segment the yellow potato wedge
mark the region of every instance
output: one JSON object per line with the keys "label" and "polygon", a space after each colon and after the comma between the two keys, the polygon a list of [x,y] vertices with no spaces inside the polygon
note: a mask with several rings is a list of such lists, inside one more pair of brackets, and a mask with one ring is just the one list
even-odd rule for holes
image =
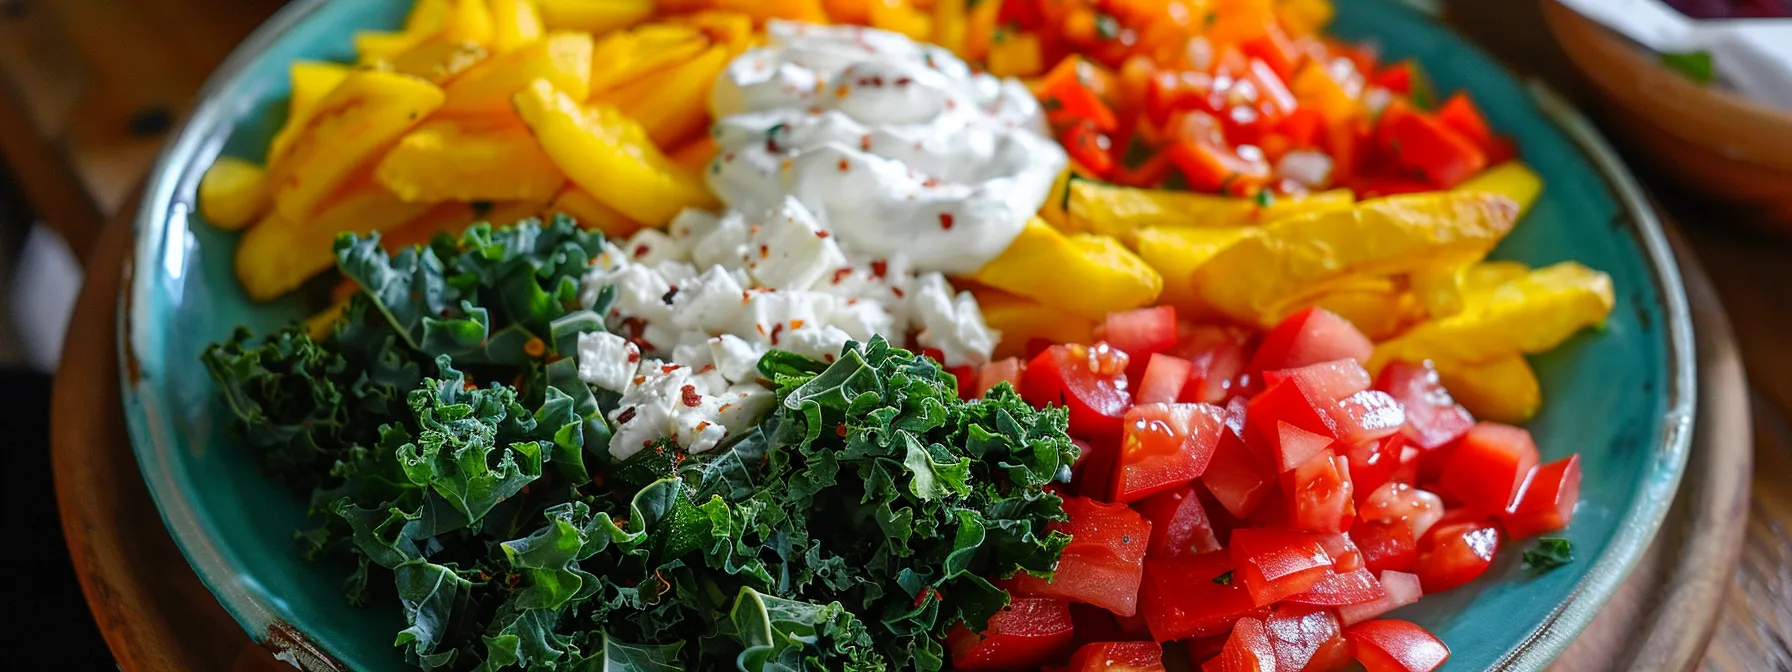
{"label": "yellow potato wedge", "polygon": [[410,202],[534,200],[547,203],[567,179],[525,126],[513,116],[508,119],[484,120],[445,118],[425,122],[405,136],[376,167],[375,177],[380,183],[402,199]]}
{"label": "yellow potato wedge", "polygon": [[1511,199],[1519,205],[1519,218],[1523,216],[1538,197],[1543,187],[1541,178],[1522,161],[1512,160],[1490,168],[1457,185],[1453,190],[1459,192],[1476,192],[1500,194]]}
{"label": "yellow potato wedge", "polygon": [[489,57],[487,49],[474,42],[451,42],[431,40],[418,45],[385,63],[393,72],[415,76],[439,85],[445,84]]}
{"label": "yellow potato wedge", "polygon": [[1160,301],[1175,306],[1181,315],[1192,318],[1212,316],[1213,310],[1205,305],[1193,284],[1194,271],[1220,252],[1245,237],[1256,234],[1260,229],[1253,227],[1206,228],[1202,227],[1165,226],[1141,229],[1134,234],[1133,247],[1144,261],[1160,273],[1164,283]]}
{"label": "yellow potato wedge", "polygon": [[1055,343],[1091,343],[1096,320],[1046,306],[1036,301],[988,287],[973,286],[968,288],[978,300],[986,325],[1002,333],[1002,339],[996,348],[993,358],[1022,357],[1026,355],[1028,342],[1034,339],[1041,339]]}
{"label": "yellow potato wedge", "polygon": [[484,46],[492,43],[495,31],[493,15],[486,0],[452,0],[451,6],[443,21],[442,28],[433,38],[448,42],[471,42]]}
{"label": "yellow potato wedge", "polygon": [[545,214],[550,215],[562,213],[573,217],[583,229],[601,231],[608,237],[615,240],[625,239],[645,227],[597,199],[577,185],[567,185],[547,208]]}
{"label": "yellow potato wedge", "polygon": [[442,105],[443,90],[423,79],[395,73],[364,69],[351,74],[319,102],[305,127],[294,138],[289,153],[271,165],[269,181],[277,210],[289,221],[306,222],[316,215],[320,205],[372,157],[382,151]]}
{"label": "yellow potato wedge", "polygon": [[232,157],[219,157],[203,176],[198,189],[198,201],[201,213],[208,222],[217,228],[232,231],[242,229],[262,216],[271,204],[266,171],[262,166]]}
{"label": "yellow potato wedge", "polygon": [[711,207],[717,202],[699,175],[676,166],[649,139],[643,127],[608,106],[586,107],[545,79],[539,79],[515,96],[516,109],[549,154],[570,179],[597,199],[639,223],[654,226],[666,223],[686,207]]}
{"label": "yellow potato wedge", "polygon": [[588,96],[592,63],[593,39],[588,33],[553,33],[540,41],[518,50],[488,60],[461,76],[445,89],[446,98],[440,110],[444,115],[476,115],[505,113],[511,110],[511,98],[537,79],[546,79],[557,88],[583,100]]}
{"label": "yellow potato wedge", "polygon": [[545,33],[543,18],[534,0],[490,0],[489,4],[493,19],[492,50],[500,54],[514,51],[541,39]]}
{"label": "yellow potato wedge", "polygon": [[1067,179],[1065,186],[1065,230],[1126,237],[1140,229],[1156,226],[1232,227],[1265,222],[1306,213],[1347,208],[1355,202],[1349,190],[1335,190],[1303,196],[1278,199],[1265,206],[1252,199],[1242,199],[1191,192],[1133,188],[1080,179]]}
{"label": "yellow potato wedge", "polygon": [[1461,312],[1466,295],[1489,291],[1508,281],[1522,277],[1529,273],[1530,269],[1522,263],[1503,261],[1484,261],[1472,263],[1429,266],[1414,270],[1409,276],[1409,288],[1432,319],[1441,319]]}
{"label": "yellow potato wedge", "polygon": [[590,92],[591,101],[619,99],[618,88],[646,80],[657,80],[662,73],[702,56],[713,42],[697,28],[659,24],[665,28],[649,31],[644,28],[631,31],[614,33],[599,41],[594,50]]}
{"label": "yellow potato wedge", "polygon": [[1342,289],[1325,293],[1315,298],[1311,304],[1337,314],[1349,321],[1371,340],[1381,340],[1394,336],[1411,324],[1425,318],[1424,310],[1418,299],[1408,292],[1399,291],[1390,280],[1380,277],[1380,286],[1368,286]]}
{"label": "yellow potato wedge", "polygon": [[1565,262],[1532,271],[1487,291],[1465,294],[1463,311],[1451,317],[1423,322],[1397,337],[1377,345],[1370,366],[1377,370],[1387,362],[1432,360],[1476,364],[1514,353],[1536,354],[1550,350],[1580,330],[1603,323],[1615,304],[1611,277],[1574,262]]}
{"label": "yellow potato wedge", "polygon": [[1263,232],[1230,246],[1196,271],[1194,282],[1206,302],[1234,320],[1267,328],[1295,302],[1317,295],[1327,284],[1351,276],[1397,275],[1428,265],[1459,263],[1480,259],[1511,230],[1517,205],[1503,196],[1477,193],[1432,193],[1373,199],[1343,210],[1326,210],[1278,220],[1262,228]]}
{"label": "yellow potato wedge", "polygon": [[334,240],[339,232],[367,233],[394,229],[419,216],[431,207],[427,204],[406,203],[377,185],[370,184],[350,190],[312,218],[293,220],[278,212],[269,215],[243,235],[236,252],[235,263],[237,277],[252,299],[259,301],[271,300],[297,288],[310,278],[334,266]]}
{"label": "yellow potato wedge", "polygon": [[273,138],[268,154],[270,166],[286,153],[293,137],[308,124],[319,102],[339,85],[353,71],[349,65],[327,62],[302,60],[293,62],[290,67],[291,91],[286,122]]}
{"label": "yellow potato wedge", "polygon": [[1159,273],[1112,237],[1086,234],[1066,235],[1035,216],[1004,253],[975,273],[971,278],[990,287],[1035,300],[1050,307],[1096,319],[1109,313],[1148,305],[1157,299],[1163,288],[1163,279]]}
{"label": "yellow potato wedge", "polygon": [[603,34],[629,27],[646,19],[654,13],[655,0],[538,0],[544,24],[548,30],[568,30],[599,34]]}
{"label": "yellow potato wedge", "polygon": [[1435,362],[1441,381],[1452,396],[1478,419],[1513,424],[1521,424],[1533,419],[1541,406],[1541,391],[1538,379],[1524,356],[1515,353],[1501,356],[1476,364],[1465,364],[1443,361]]}
{"label": "yellow potato wedge", "polygon": [[709,96],[717,78],[730,60],[727,46],[712,46],[697,58],[652,77],[644,78],[597,97],[596,103],[614,105],[625,115],[640,122],[652,140],[660,147],[671,147],[704,134],[710,122]]}

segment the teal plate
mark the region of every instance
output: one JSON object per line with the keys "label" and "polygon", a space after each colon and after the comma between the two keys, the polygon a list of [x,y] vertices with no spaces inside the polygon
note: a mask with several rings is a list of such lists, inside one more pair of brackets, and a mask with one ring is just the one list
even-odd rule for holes
{"label": "teal plate", "polygon": [[[1603,606],[1651,540],[1675,492],[1689,450],[1695,393],[1692,327],[1678,272],[1658,222],[1630,175],[1585,121],[1546,92],[1528,88],[1490,58],[1429,18],[1393,0],[1341,0],[1334,31],[1349,39],[1378,43],[1388,58],[1417,57],[1443,91],[1466,89],[1480,102],[1495,127],[1517,137],[1524,157],[1547,181],[1543,197],[1495,256],[1540,265],[1572,259],[1612,274],[1618,306],[1603,330],[1579,336],[1535,361],[1548,404],[1531,427],[1547,460],[1579,451],[1584,459],[1583,501],[1568,536],[1574,543],[1576,562],[1539,577],[1521,566],[1518,552],[1504,552],[1485,578],[1396,613],[1437,631],[1455,652],[1449,668],[1539,670],[1556,657]],[[254,305],[239,288],[232,274],[234,238],[203,223],[194,206],[199,178],[220,153],[258,160],[285,116],[286,64],[297,58],[351,60],[354,30],[398,26],[408,0],[302,0],[289,5],[240,47],[213,78],[198,109],[157,163],[137,221],[137,245],[121,313],[125,408],[136,456],[166,524],[200,578],[253,637],[308,670],[407,670],[391,644],[403,621],[396,602],[353,609],[341,595],[347,566],[306,563],[296,551],[291,532],[305,523],[304,500],[262,477],[252,456],[229,437],[213,386],[197,358],[205,344],[226,338],[239,323],[264,333],[303,315],[296,301]]]}

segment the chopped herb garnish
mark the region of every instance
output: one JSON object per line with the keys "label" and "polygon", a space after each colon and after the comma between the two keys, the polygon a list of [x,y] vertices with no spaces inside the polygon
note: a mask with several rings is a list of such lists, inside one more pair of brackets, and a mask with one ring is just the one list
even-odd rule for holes
{"label": "chopped herb garnish", "polygon": [[1259,190],[1255,196],[1255,201],[1258,207],[1263,208],[1267,208],[1271,206],[1275,203],[1275,197],[1271,190],[1265,188]]}
{"label": "chopped herb garnish", "polygon": [[1539,572],[1546,572],[1568,564],[1573,561],[1572,550],[1572,544],[1566,539],[1561,538],[1545,537],[1538,540],[1536,546],[1524,552],[1523,561],[1524,565]]}
{"label": "chopped herb garnish", "polygon": [[1205,27],[1210,27],[1218,20],[1218,15],[1216,11],[1209,11],[1205,16],[1203,22]]}
{"label": "chopped herb garnish", "polygon": [[1111,40],[1118,37],[1121,30],[1121,26],[1117,18],[1105,13],[1098,13],[1096,18],[1095,25],[1098,37],[1103,40]]}
{"label": "chopped herb garnish", "polygon": [[1211,580],[1213,584],[1232,586],[1234,574],[1234,570],[1229,570]]}
{"label": "chopped herb garnish", "polygon": [[1712,58],[1710,52],[1699,51],[1679,53],[1660,53],[1660,62],[1665,66],[1676,71],[1700,84],[1709,84],[1715,81],[1715,72]]}

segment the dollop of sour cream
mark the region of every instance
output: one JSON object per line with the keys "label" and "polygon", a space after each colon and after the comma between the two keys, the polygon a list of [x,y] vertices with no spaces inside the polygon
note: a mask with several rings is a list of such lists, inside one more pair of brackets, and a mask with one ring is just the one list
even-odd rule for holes
{"label": "dollop of sour cream", "polygon": [[718,154],[708,174],[709,187],[732,209],[753,214],[776,208],[787,196],[799,200],[850,255],[870,257],[906,256],[918,270],[968,275],[1002,253],[1036,212],[1069,158],[1047,134],[1040,105],[1020,82],[975,73],[948,50],[878,29],[771,21],[766,26],[768,44],[736,58],[717,81],[712,98]]}

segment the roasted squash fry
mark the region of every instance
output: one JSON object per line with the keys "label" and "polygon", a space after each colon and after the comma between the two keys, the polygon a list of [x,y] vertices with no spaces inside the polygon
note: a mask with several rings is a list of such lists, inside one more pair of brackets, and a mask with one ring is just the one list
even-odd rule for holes
{"label": "roasted squash fry", "polygon": [[319,103],[303,130],[294,137],[290,152],[270,166],[269,182],[278,212],[290,222],[307,222],[318,212],[320,205],[343,185],[349,176],[439,107],[444,99],[442,89],[424,80],[411,76],[374,70],[355,71]]}
{"label": "roasted squash fry", "polygon": [[712,46],[699,57],[655,76],[642,79],[596,98],[595,102],[614,105],[624,114],[642,123],[650,138],[660,147],[671,147],[703,134],[710,121],[709,97],[717,79],[730,59],[727,46]]}
{"label": "roasted squash fry", "polygon": [[1443,361],[1435,362],[1441,381],[1453,397],[1479,419],[1510,424],[1520,424],[1533,419],[1542,404],[1540,384],[1533,370],[1524,356],[1515,353],[1502,356],[1477,364],[1465,364]]}
{"label": "roasted squash fry", "polygon": [[308,124],[319,102],[339,85],[353,71],[349,65],[317,61],[296,61],[290,66],[291,88],[287,120],[271,141],[268,157],[269,166],[278,161],[289,149],[292,138]]}
{"label": "roasted squash fry", "polygon": [[1471,293],[1489,291],[1510,280],[1523,277],[1530,269],[1521,263],[1500,261],[1476,263],[1427,266],[1413,271],[1409,276],[1409,288],[1431,319],[1441,319],[1461,312],[1465,296]]}
{"label": "roasted squash fry", "polygon": [[972,276],[977,282],[1039,302],[1050,307],[1096,319],[1109,313],[1147,305],[1158,298],[1163,286],[1161,275],[1112,237],[1086,234],[1067,235],[1034,217],[1007,250]]}
{"label": "roasted squash fry", "polygon": [[495,33],[494,19],[486,0],[452,0],[452,4],[443,22],[441,30],[432,39],[448,42],[468,42],[478,44],[483,47],[491,44]]}
{"label": "roasted squash fry", "polygon": [[1164,287],[1160,300],[1177,308],[1180,315],[1187,317],[1214,317],[1213,310],[1205,305],[1193,284],[1194,271],[1223,250],[1245,237],[1261,231],[1255,227],[1227,227],[1221,228],[1167,226],[1142,229],[1135,233],[1133,247],[1144,261],[1159,272],[1163,279]]}
{"label": "roasted squash fry", "polygon": [[222,230],[240,230],[264,214],[270,205],[266,170],[262,166],[232,157],[219,157],[203,176],[198,189],[198,200],[201,213],[210,224]]}
{"label": "roasted squash fry", "polygon": [[703,31],[713,42],[729,44],[738,55],[759,38],[755,33],[753,18],[748,13],[706,10],[692,13],[673,16],[667,19],[666,23],[693,27]]}
{"label": "roasted squash fry", "polygon": [[635,221],[649,225],[662,225],[687,207],[711,207],[716,202],[698,174],[688,172],[672,163],[649,139],[641,126],[607,105],[589,109],[545,79],[539,79],[515,96],[516,109],[546,150],[570,179],[593,196]]}
{"label": "roasted squash fry", "polygon": [[676,164],[689,171],[699,172],[707,168],[719,150],[714,138],[705,134],[672,149],[668,156]]}
{"label": "roasted squash fry", "polygon": [[1376,278],[1361,287],[1339,289],[1322,294],[1312,300],[1311,304],[1338,314],[1350,322],[1372,340],[1381,340],[1394,336],[1409,325],[1426,317],[1419,300],[1410,293],[1398,290],[1392,281],[1385,278]]}
{"label": "roasted squash fry", "polygon": [[1490,290],[1466,293],[1462,312],[1447,318],[1423,322],[1397,337],[1377,345],[1370,366],[1376,370],[1390,361],[1433,361],[1477,364],[1515,353],[1539,353],[1552,349],[1581,329],[1601,324],[1612,310],[1615,302],[1611,277],[1574,262],[1565,262],[1528,272],[1525,276],[1507,281]]}
{"label": "roasted squash fry", "polygon": [[1456,186],[1452,191],[1463,192],[1476,192],[1500,194],[1512,199],[1519,207],[1519,217],[1522,217],[1536,200],[1542,189],[1542,180],[1538,175],[1522,162],[1514,160],[1490,168]]}
{"label": "roasted squash fry", "polygon": [[873,27],[898,33],[915,40],[925,42],[931,37],[933,30],[933,15],[915,8],[908,0],[870,0],[869,15],[869,23]]}
{"label": "roasted squash fry", "polygon": [[1264,227],[1262,234],[1246,238],[1222,251],[1196,271],[1194,281],[1204,300],[1227,316],[1242,323],[1268,327],[1294,303],[1315,296],[1329,284],[1351,276],[1398,275],[1426,265],[1458,263],[1480,259],[1512,228],[1517,205],[1501,195],[1446,193],[1399,196],[1365,201],[1349,209],[1322,211],[1280,220]]}
{"label": "roasted squash fry", "polygon": [[539,78],[544,78],[557,88],[582,101],[588,96],[591,72],[593,41],[588,33],[553,33],[540,41],[518,50],[488,60],[463,75],[446,88],[441,112],[446,115],[484,115],[508,113],[511,109],[511,97]]}
{"label": "roasted squash fry", "polygon": [[577,185],[567,185],[546,209],[546,215],[566,214],[572,217],[585,229],[602,231],[607,237],[617,240],[625,239],[645,227],[598,200]]}
{"label": "roasted squash fry", "polygon": [[394,72],[415,76],[439,85],[444,84],[488,58],[489,52],[476,42],[451,42],[431,40],[424,42],[385,63]]}
{"label": "roasted squash fry", "polygon": [[602,34],[629,27],[646,19],[654,13],[655,0],[538,0],[544,24],[550,30],[568,30]]}
{"label": "roasted squash fry", "polygon": [[545,33],[543,18],[534,0],[490,0],[494,31],[491,46],[495,53],[507,53],[539,41]]}
{"label": "roasted squash fry", "polygon": [[705,53],[713,42],[701,31],[693,27],[657,24],[630,31],[613,33],[599,41],[594,48],[590,93],[591,100],[616,100],[618,96],[614,93],[617,88],[648,79],[657,79],[660,73],[693,60]]}
{"label": "roasted squash fry", "polygon": [[1325,210],[1341,210],[1353,204],[1354,198],[1349,190],[1335,190],[1303,196],[1279,199],[1265,206],[1252,199],[1244,199],[1189,192],[1123,187],[1085,179],[1068,179],[1064,185],[1065,230],[1126,237],[1136,230],[1156,226],[1232,227],[1258,223]]}
{"label": "roasted squash fry", "polygon": [[510,114],[508,118],[474,119],[443,118],[426,122],[405,136],[378,165],[375,179],[402,199],[413,202],[534,200],[545,203],[554,196],[567,179],[522,122]]}
{"label": "roasted squash fry", "polygon": [[406,203],[377,185],[367,184],[345,193],[314,217],[295,221],[278,212],[269,215],[243,235],[236,252],[235,263],[237,277],[251,298],[260,301],[273,299],[297,288],[311,277],[334,266],[333,244],[339,232],[354,232],[360,234],[394,229],[419,216],[431,207],[426,204]]}
{"label": "roasted squash fry", "polygon": [[1030,341],[1039,339],[1055,343],[1088,343],[1093,341],[1093,331],[1096,323],[1093,319],[1046,306],[1036,301],[992,288],[975,286],[968,288],[978,300],[986,325],[1002,333],[1002,338],[992,357],[997,359],[1025,355]]}

